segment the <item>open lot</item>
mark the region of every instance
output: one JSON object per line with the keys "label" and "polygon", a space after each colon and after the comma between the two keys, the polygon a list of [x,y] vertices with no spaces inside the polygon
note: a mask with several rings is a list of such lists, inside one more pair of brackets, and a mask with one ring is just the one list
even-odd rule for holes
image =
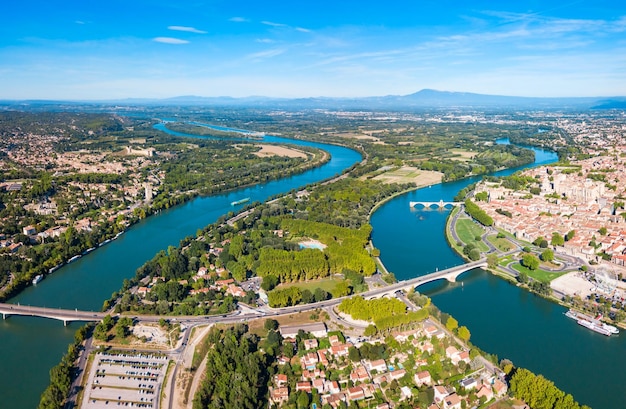
{"label": "open lot", "polygon": [[114,406],[138,408],[157,408],[157,401],[167,367],[168,359],[165,355],[149,354],[107,353],[97,353],[88,376],[81,406],[84,409],[92,409],[109,408]]}
{"label": "open lot", "polygon": [[414,183],[418,186],[426,186],[436,184],[441,182],[443,174],[435,171],[427,171],[408,166],[404,166],[398,169],[386,172],[375,177],[374,180],[379,180],[388,183]]}
{"label": "open lot", "polygon": [[281,156],[294,157],[307,158],[307,156],[304,152],[294,149],[274,145],[260,144],[262,145],[256,145],[262,149],[254,154],[260,157],[275,156],[273,155]]}

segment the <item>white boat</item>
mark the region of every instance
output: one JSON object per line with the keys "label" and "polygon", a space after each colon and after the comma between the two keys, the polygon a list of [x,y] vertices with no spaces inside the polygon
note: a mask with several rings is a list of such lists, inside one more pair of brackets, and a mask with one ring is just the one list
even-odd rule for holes
{"label": "white boat", "polygon": [[37,275],[34,279],[33,277],[32,284],[35,285],[40,282],[43,278],[44,277],[43,274],[41,274]]}
{"label": "white boat", "polygon": [[81,257],[82,257],[81,255],[77,255],[69,259],[67,263],[69,264],[70,263],[80,258]]}
{"label": "white boat", "polygon": [[578,324],[601,334],[608,336],[619,333],[619,330],[615,327],[611,325],[601,322],[599,319],[595,319],[587,315],[570,309],[564,314],[569,318],[574,319]]}
{"label": "white boat", "polygon": [[251,199],[249,198],[244,198],[239,200],[231,202],[231,206],[234,206],[248,202]]}

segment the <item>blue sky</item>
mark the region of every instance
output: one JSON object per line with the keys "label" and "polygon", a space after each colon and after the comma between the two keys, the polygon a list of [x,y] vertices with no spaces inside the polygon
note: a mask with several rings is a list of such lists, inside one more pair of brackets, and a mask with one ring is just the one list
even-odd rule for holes
{"label": "blue sky", "polygon": [[333,96],[350,97],[412,93],[424,88],[505,95],[536,96],[597,96],[626,95],[626,2],[619,0],[540,1],[522,0],[513,2],[432,0],[344,1],[231,1],[63,0],[22,0],[4,2],[0,27],[0,99],[101,99],[139,97],[158,98],[185,95],[244,97],[254,95],[284,97]]}

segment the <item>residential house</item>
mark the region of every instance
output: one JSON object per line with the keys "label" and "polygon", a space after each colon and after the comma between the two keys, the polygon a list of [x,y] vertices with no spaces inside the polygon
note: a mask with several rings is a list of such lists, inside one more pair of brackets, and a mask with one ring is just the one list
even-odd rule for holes
{"label": "residential house", "polygon": [[318,346],[318,340],[314,338],[315,339],[307,339],[303,341],[304,347],[307,351],[312,349],[316,349]]}
{"label": "residential house", "polygon": [[350,376],[350,380],[354,382],[364,382],[370,379],[370,377],[365,367],[359,365],[351,372]]}
{"label": "residential house", "polygon": [[435,402],[439,403],[442,402],[445,397],[449,395],[449,393],[445,387],[441,385],[437,385],[435,386],[434,387],[434,398]]}
{"label": "residential house", "polygon": [[400,388],[401,390],[401,400],[408,399],[412,397],[412,393],[410,388],[408,386],[404,386]]}
{"label": "residential house", "polygon": [[416,373],[414,376],[414,380],[417,386],[420,387],[423,385],[431,385],[432,381],[431,375],[430,375],[429,371],[423,371]]}
{"label": "residential house", "polygon": [[468,391],[477,388],[478,384],[476,379],[469,377],[471,378],[466,378],[459,381],[460,386],[464,388],[464,389]]}
{"label": "residential house", "polygon": [[287,375],[283,374],[278,374],[274,376],[274,384],[275,384],[279,387],[285,386],[288,382],[288,378]]}
{"label": "residential house", "polygon": [[359,386],[354,386],[356,387],[352,387],[348,388],[347,395],[348,399],[353,401],[360,400],[364,399],[365,397],[364,390]]}
{"label": "residential house", "polygon": [[310,393],[312,390],[312,385],[310,381],[301,381],[296,383],[296,391],[304,391],[308,393]]}
{"label": "residential house", "polygon": [[461,409],[461,400],[457,394],[456,393],[453,393],[443,398],[442,407],[444,409]]}
{"label": "residential house", "polygon": [[301,359],[302,366],[308,369],[314,369],[318,362],[318,357],[316,353],[315,352],[312,352],[305,354]]}
{"label": "residential house", "polygon": [[270,400],[277,405],[279,405],[288,400],[289,396],[289,391],[287,387],[282,387],[280,388],[276,388],[271,390],[270,393]]}
{"label": "residential house", "polygon": [[371,361],[367,360],[363,362],[367,367],[370,372],[375,371],[378,373],[382,373],[387,371],[387,367],[386,363],[384,359],[378,359],[380,360]]}
{"label": "residential house", "polygon": [[389,373],[390,379],[393,380],[398,380],[405,376],[406,374],[406,370],[404,369],[398,369]]}

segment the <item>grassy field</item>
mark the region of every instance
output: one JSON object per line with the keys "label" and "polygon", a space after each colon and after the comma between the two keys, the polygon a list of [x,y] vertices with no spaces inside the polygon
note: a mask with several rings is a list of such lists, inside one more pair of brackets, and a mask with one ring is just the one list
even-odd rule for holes
{"label": "grassy field", "polygon": [[461,241],[462,241],[466,244],[473,243],[477,245],[480,251],[488,251],[489,247],[481,241],[474,240],[476,236],[481,236],[484,232],[484,230],[470,219],[468,218],[458,218],[456,225],[456,231]]}
{"label": "grassy field", "polygon": [[531,270],[525,267],[520,264],[513,264],[512,267],[519,272],[524,272],[530,277],[538,281],[548,283],[553,280],[563,275],[567,272],[552,272],[540,269],[535,270]]}
{"label": "grassy field", "polygon": [[297,287],[303,290],[307,289],[313,293],[316,288],[320,288],[324,290],[329,293],[333,291],[336,285],[342,280],[338,279],[330,278],[318,280],[303,282],[287,283],[279,285],[277,288]]}
{"label": "grassy field", "polygon": [[514,261],[513,257],[510,255],[499,260],[498,264],[502,267],[504,267],[511,263],[513,261]]}
{"label": "grassy field", "polygon": [[499,238],[498,239],[496,235],[491,235],[486,237],[489,241],[491,243],[498,249],[502,251],[509,251],[512,247],[513,249],[513,244],[505,238]]}

